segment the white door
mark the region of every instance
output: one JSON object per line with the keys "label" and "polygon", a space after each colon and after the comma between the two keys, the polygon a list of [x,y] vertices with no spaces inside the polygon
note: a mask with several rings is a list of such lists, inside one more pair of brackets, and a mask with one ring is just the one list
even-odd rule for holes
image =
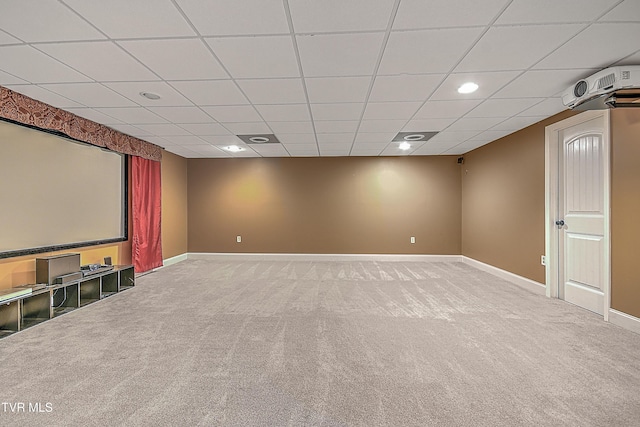
{"label": "white door", "polygon": [[556,233],[556,246],[552,261],[555,261],[557,278],[557,297],[602,315],[607,313],[610,299],[609,294],[609,234],[608,230],[609,190],[609,150],[608,111],[584,113],[555,125],[555,137],[557,153],[557,200],[555,208],[551,210],[552,232]]}

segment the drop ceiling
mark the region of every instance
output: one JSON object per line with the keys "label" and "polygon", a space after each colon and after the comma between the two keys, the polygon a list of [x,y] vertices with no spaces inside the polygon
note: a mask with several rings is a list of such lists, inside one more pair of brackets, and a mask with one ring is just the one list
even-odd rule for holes
{"label": "drop ceiling", "polygon": [[[559,94],[574,82],[610,65],[640,64],[640,0],[244,0],[222,1],[198,0],[29,0],[3,0],[0,4],[0,85],[160,146],[183,157],[256,157],[375,156],[462,154],[564,110]],[[416,141],[404,152],[392,141],[399,132],[439,132],[426,142]],[[275,134],[281,144],[246,144],[235,135]],[[456,89],[469,80],[479,84],[477,92],[461,96]],[[222,148],[234,144],[246,149],[235,154]],[[141,91],[160,95],[158,101],[142,97]]]}

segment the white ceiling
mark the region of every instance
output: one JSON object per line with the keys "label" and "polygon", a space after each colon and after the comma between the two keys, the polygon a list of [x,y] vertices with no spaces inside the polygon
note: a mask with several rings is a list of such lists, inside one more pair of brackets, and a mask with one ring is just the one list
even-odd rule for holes
{"label": "white ceiling", "polygon": [[[0,85],[153,143],[184,157],[362,156],[462,154],[564,110],[558,94],[578,80],[611,65],[640,63],[640,0],[221,0],[3,0],[0,4]],[[400,131],[440,131],[434,138],[402,152],[392,139]],[[235,134],[276,134],[281,145],[246,146]],[[470,96],[457,93],[457,86],[472,79],[481,87]],[[233,144],[247,148],[243,153],[228,153],[221,148]],[[142,97],[139,92],[151,92],[162,96],[156,102]]]}

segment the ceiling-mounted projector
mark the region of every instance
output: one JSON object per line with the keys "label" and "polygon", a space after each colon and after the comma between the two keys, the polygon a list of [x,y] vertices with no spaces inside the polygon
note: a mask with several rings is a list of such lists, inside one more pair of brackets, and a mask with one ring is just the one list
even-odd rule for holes
{"label": "ceiling-mounted projector", "polygon": [[622,66],[609,67],[575,83],[562,93],[563,104],[570,109],[583,110],[588,110],[612,108],[619,108],[640,107],[640,65]]}

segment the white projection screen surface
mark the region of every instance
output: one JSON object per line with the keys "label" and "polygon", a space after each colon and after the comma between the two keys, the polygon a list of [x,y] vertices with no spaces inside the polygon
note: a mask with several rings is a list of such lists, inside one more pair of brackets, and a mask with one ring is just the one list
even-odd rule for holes
{"label": "white projection screen surface", "polygon": [[39,130],[0,120],[0,258],[122,240],[126,240],[126,156]]}

